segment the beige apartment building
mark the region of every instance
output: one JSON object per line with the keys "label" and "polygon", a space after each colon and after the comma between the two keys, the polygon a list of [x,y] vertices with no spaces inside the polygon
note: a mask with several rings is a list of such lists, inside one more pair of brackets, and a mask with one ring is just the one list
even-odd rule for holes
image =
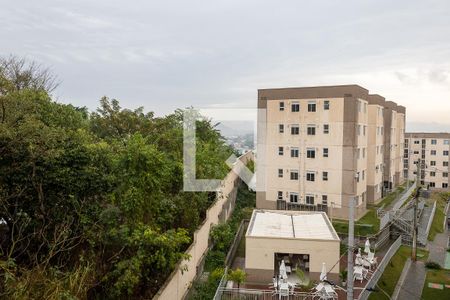
{"label": "beige apartment building", "polygon": [[449,178],[449,165],[450,137],[450,133],[405,133],[404,152],[404,176],[412,180],[417,180],[418,163],[420,162],[421,171],[419,175],[420,183],[426,187],[432,189],[448,189],[450,181]]}
{"label": "beige apartment building", "polygon": [[[368,90],[356,85],[297,88],[264,89],[258,90],[258,131],[257,208],[295,210],[326,210],[331,217],[348,218],[348,206],[350,197],[356,199],[355,215],[359,219],[365,212],[367,203],[375,202],[381,198],[383,186],[393,187],[401,181],[401,176],[396,181],[395,174],[402,171],[402,165],[397,166],[395,162],[397,151],[395,145],[403,144],[404,111],[392,102],[386,102],[380,95],[369,95]],[[385,160],[383,155],[384,149],[393,149],[389,161],[389,176],[383,176]],[[386,117],[390,122],[386,131]],[[388,103],[389,113],[385,111]],[[397,115],[398,110],[403,112]]]}

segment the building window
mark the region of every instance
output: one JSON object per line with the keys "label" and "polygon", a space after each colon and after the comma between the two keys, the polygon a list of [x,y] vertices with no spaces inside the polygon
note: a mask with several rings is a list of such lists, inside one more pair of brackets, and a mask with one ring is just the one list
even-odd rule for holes
{"label": "building window", "polygon": [[290,202],[295,203],[299,202],[298,201],[298,193],[291,192],[289,196],[290,196],[289,199],[290,197]]}
{"label": "building window", "polygon": [[416,140],[415,139],[414,144],[420,144],[420,141],[418,140]]}
{"label": "building window", "polygon": [[314,102],[308,102],[308,112],[316,112],[316,103]]}
{"label": "building window", "polygon": [[442,188],[448,188],[448,183],[442,183]]}
{"label": "building window", "polygon": [[362,157],[365,158],[366,152],[366,148],[362,148]]}
{"label": "building window", "polygon": [[314,205],[314,196],[312,195],[306,195],[306,204],[310,205]]}
{"label": "building window", "polygon": [[279,124],[279,133],[284,133],[284,124]]}
{"label": "building window", "polygon": [[323,131],[324,134],[329,134],[329,124],[324,124]]}
{"label": "building window", "polygon": [[307,151],[307,158],[315,158],[315,149],[313,148],[308,148]]}
{"label": "building window", "polygon": [[307,130],[307,135],[315,135],[315,131],[316,129],[315,125],[308,125]]}
{"label": "building window", "polygon": [[322,204],[324,205],[328,205],[328,196],[326,195],[322,195]]}
{"label": "building window", "polygon": [[314,182],[315,180],[315,172],[307,172],[306,177],[307,177],[307,181],[309,181]]}
{"label": "building window", "polygon": [[283,192],[282,191],[278,191],[277,195],[277,199],[279,200],[283,200]]}
{"label": "building window", "polygon": [[449,151],[448,150],[444,150],[443,153],[444,156],[448,156],[449,155]]}
{"label": "building window", "polygon": [[295,124],[293,125],[291,125],[291,134],[294,135],[299,135],[299,125]]}
{"label": "building window", "polygon": [[324,103],[324,110],[329,110],[330,108],[330,101],[329,100],[325,100]]}
{"label": "building window", "polygon": [[327,148],[323,148],[323,157],[328,157],[329,155],[329,149]]}
{"label": "building window", "polygon": [[363,134],[365,137],[366,133],[366,127],[364,124],[363,129]]}
{"label": "building window", "polygon": [[328,181],[328,172],[324,172],[326,171],[322,172],[322,180],[324,181]]}
{"label": "building window", "polygon": [[419,154],[419,151],[414,151],[414,154]]}
{"label": "building window", "polygon": [[284,148],[282,147],[278,147],[278,153],[280,156],[284,155]]}
{"label": "building window", "polygon": [[431,155],[436,155],[436,150],[431,150],[431,154],[430,152]]}
{"label": "building window", "polygon": [[299,157],[299,149],[297,148],[293,148],[295,147],[291,148],[291,157]]}
{"label": "building window", "polygon": [[284,111],[285,105],[284,107],[284,102],[279,102],[279,111]]}
{"label": "building window", "polygon": [[448,178],[448,172],[443,172],[442,175],[443,177]]}
{"label": "building window", "polygon": [[436,145],[437,144],[437,140],[436,139],[432,139],[431,141],[431,145]]}
{"label": "building window", "polygon": [[430,165],[432,166],[436,166],[436,161],[430,161]]}
{"label": "building window", "polygon": [[298,170],[291,170],[290,173],[290,179],[293,180],[297,180],[299,179]]}
{"label": "building window", "polygon": [[365,170],[363,170],[362,173],[362,180],[365,180]]}
{"label": "building window", "polygon": [[444,145],[450,145],[450,140],[444,140],[443,144],[444,142]]}
{"label": "building window", "polygon": [[429,187],[433,187],[434,189],[435,185],[435,182],[429,182]]}
{"label": "building window", "polygon": [[444,166],[448,167],[449,166],[449,162],[448,161],[444,161],[443,163],[443,167]]}
{"label": "building window", "polygon": [[281,178],[283,177],[283,169],[278,169],[278,177]]}
{"label": "building window", "polygon": [[436,176],[436,172],[432,171],[430,173],[430,177],[435,177]]}
{"label": "building window", "polygon": [[298,103],[292,103],[291,106],[291,111],[294,112],[299,112],[300,108],[300,104]]}

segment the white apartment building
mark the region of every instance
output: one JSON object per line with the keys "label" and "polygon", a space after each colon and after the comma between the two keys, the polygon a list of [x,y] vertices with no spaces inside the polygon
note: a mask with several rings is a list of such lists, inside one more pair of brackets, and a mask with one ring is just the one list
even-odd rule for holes
{"label": "white apartment building", "polygon": [[450,133],[406,133],[404,145],[404,176],[412,180],[417,180],[418,163],[420,162],[421,170],[419,176],[420,183],[426,187],[432,189],[448,189],[450,184],[449,175],[449,166],[450,158],[449,154],[450,148]]}
{"label": "white apartment building", "polygon": [[[384,183],[383,170],[384,161],[383,153],[386,142],[404,145],[398,140],[400,133],[386,139],[386,128],[385,121],[385,100],[379,95],[369,95],[368,90],[356,85],[301,88],[263,89],[258,91],[258,108],[263,109],[258,116],[257,199],[257,208],[268,209],[313,210],[325,210],[331,217],[348,218],[348,205],[350,197],[356,198],[355,214],[358,218],[365,213],[367,202],[375,202],[381,198]],[[396,175],[395,162],[395,154],[392,154],[392,174]],[[391,132],[396,133],[398,121],[397,117],[389,126],[396,129]],[[401,180],[399,175],[397,182],[393,176],[391,187]],[[389,116],[398,110],[396,106],[390,109]]]}

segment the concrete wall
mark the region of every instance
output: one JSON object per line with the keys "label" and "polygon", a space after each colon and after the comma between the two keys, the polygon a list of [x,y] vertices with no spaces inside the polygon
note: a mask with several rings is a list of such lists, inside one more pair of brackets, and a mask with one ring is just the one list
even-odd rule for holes
{"label": "concrete wall", "polygon": [[[199,268],[209,247],[209,235],[211,227],[219,223],[221,216],[226,219],[230,216],[231,212],[229,202],[229,198],[235,198],[231,200],[234,204],[238,183],[240,179],[232,170],[222,182],[218,197],[213,205],[207,210],[205,220],[194,234],[192,243],[186,252],[190,257],[190,259],[181,261],[160,289],[153,299],[172,300],[183,299],[192,283],[201,271]],[[254,159],[252,151],[245,154],[238,158],[245,164],[249,161]]]}
{"label": "concrete wall", "polygon": [[247,282],[260,283],[269,282],[274,274],[274,257],[275,253],[282,253],[305,254],[310,255],[310,272],[313,279],[320,274],[322,267],[322,263],[325,262],[328,271],[337,277],[339,272],[339,240],[332,240],[328,241],[322,240],[309,240],[277,238],[268,238],[254,237],[246,236],[246,252],[245,269],[247,273]]}

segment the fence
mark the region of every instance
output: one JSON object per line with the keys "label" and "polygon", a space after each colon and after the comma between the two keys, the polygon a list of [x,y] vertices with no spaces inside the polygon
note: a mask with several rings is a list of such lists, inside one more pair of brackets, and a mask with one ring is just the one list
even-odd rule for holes
{"label": "fence", "polygon": [[[153,298],[153,300],[162,299],[160,300],[170,299],[177,300],[185,297],[191,284],[202,271],[202,263],[209,246],[209,235],[211,227],[227,219],[230,215],[233,208],[238,184],[240,180],[239,176],[234,172],[230,171],[222,182],[221,186],[215,201],[212,205],[206,212],[205,219],[198,229],[193,233],[193,242],[185,252],[191,259],[185,260],[179,262],[167,280]],[[253,152],[250,151],[238,158],[245,164],[254,159]]]}
{"label": "fence", "polygon": [[426,229],[424,232],[420,232],[418,238],[422,244],[426,245],[428,237],[429,232],[431,228],[432,222],[433,222],[436,210],[436,207],[437,201],[435,201],[432,208]]}
{"label": "fence", "polygon": [[402,242],[402,240],[401,236],[397,238],[397,239],[391,246],[383,258],[383,259],[367,283],[364,290],[361,293],[358,298],[358,300],[367,300],[370,294],[370,291],[367,290],[368,287],[373,288],[377,283],[384,271],[386,267],[391,259],[395,254],[400,247]]}
{"label": "fence", "polygon": [[225,261],[225,265],[230,268],[238,248],[241,240],[243,236],[244,235],[250,221],[249,219],[245,219],[241,221],[239,228],[235,236],[232,244],[229,251],[228,252]]}
{"label": "fence", "polygon": [[218,291],[217,297],[213,300],[245,299],[246,300],[276,300],[280,299],[289,300],[306,300],[319,299],[318,296],[311,293],[296,292],[292,293],[287,296],[281,296],[273,291],[269,290],[248,289],[228,288],[223,288]]}

